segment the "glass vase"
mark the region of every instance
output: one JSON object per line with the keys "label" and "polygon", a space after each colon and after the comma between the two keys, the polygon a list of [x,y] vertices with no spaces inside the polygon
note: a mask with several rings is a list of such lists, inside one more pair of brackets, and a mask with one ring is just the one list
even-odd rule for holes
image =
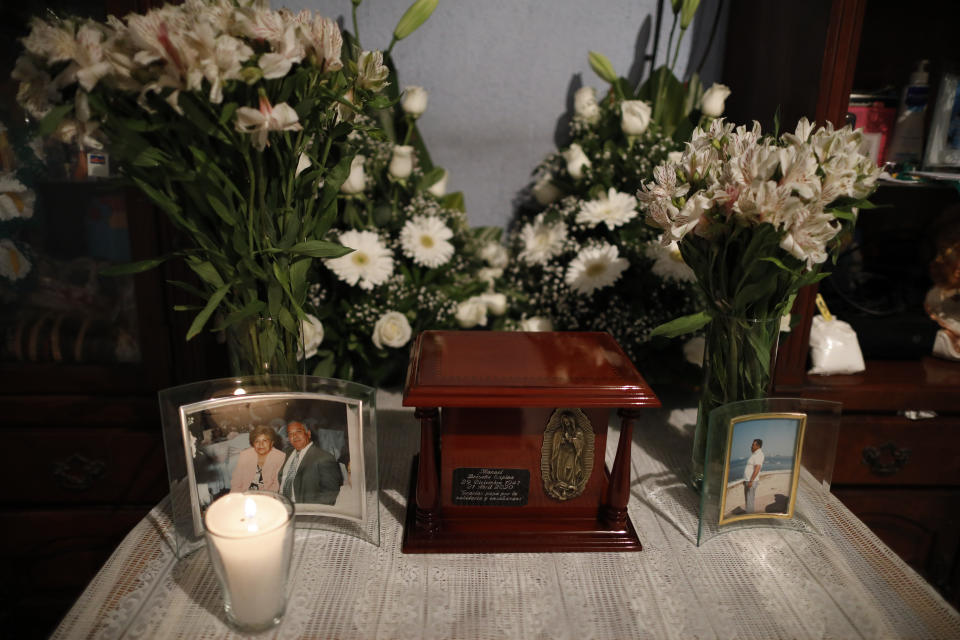
{"label": "glass vase", "polygon": [[[707,456],[707,432],[710,414],[715,408],[731,402],[767,397],[770,391],[775,364],[780,327],[780,317],[762,319],[715,315],[706,328],[703,368],[703,384],[700,397],[691,460],[691,483],[698,492],[702,486],[705,460]],[[723,438],[715,438],[718,443]]]}
{"label": "glass vase", "polygon": [[227,343],[231,374],[236,376],[276,374],[302,374],[297,356],[301,338],[299,334],[290,331],[279,323],[268,317],[254,316],[227,328]]}

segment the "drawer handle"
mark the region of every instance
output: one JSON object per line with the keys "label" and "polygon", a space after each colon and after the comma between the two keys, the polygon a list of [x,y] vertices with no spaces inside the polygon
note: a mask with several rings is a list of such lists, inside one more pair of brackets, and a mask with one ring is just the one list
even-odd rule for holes
{"label": "drawer handle", "polygon": [[911,453],[910,449],[902,449],[891,441],[879,447],[868,446],[863,449],[862,454],[863,462],[869,467],[871,472],[880,476],[890,476],[896,474],[909,460]]}
{"label": "drawer handle", "polygon": [[99,460],[92,460],[74,452],[66,461],[54,463],[53,474],[59,486],[64,489],[78,491],[86,490],[92,487],[94,482],[103,476],[106,466],[104,462]]}

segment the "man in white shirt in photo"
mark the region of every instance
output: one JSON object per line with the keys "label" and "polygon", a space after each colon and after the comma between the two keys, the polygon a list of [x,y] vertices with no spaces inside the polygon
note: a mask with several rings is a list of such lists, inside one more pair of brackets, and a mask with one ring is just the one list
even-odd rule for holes
{"label": "man in white shirt in photo", "polygon": [[759,482],[758,478],[764,461],[764,455],[762,451],[762,439],[754,439],[751,445],[751,455],[748,460],[744,472],[744,483],[745,509],[746,513],[755,513],[756,509],[755,503],[757,486]]}

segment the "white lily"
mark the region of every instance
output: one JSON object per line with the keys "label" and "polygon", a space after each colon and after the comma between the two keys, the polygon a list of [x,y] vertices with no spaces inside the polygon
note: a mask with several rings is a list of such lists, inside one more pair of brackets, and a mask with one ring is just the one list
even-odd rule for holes
{"label": "white lily", "polygon": [[266,96],[261,95],[259,110],[248,107],[241,107],[237,109],[236,120],[236,130],[245,133],[250,133],[254,147],[259,151],[270,145],[269,140],[269,132],[274,131],[298,131],[302,129],[295,110],[286,103],[271,105]]}

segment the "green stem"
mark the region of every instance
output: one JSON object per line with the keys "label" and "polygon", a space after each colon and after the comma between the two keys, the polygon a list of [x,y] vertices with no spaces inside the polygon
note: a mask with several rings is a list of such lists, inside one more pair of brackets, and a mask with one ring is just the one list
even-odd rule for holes
{"label": "green stem", "polygon": [[358,26],[357,15],[357,5],[353,3],[351,13],[352,11],[352,20],[354,36],[357,46],[360,47],[360,43]]}
{"label": "green stem", "polygon": [[405,118],[407,123],[406,131],[402,145],[408,145],[414,126],[415,122],[413,116],[407,114]]}

